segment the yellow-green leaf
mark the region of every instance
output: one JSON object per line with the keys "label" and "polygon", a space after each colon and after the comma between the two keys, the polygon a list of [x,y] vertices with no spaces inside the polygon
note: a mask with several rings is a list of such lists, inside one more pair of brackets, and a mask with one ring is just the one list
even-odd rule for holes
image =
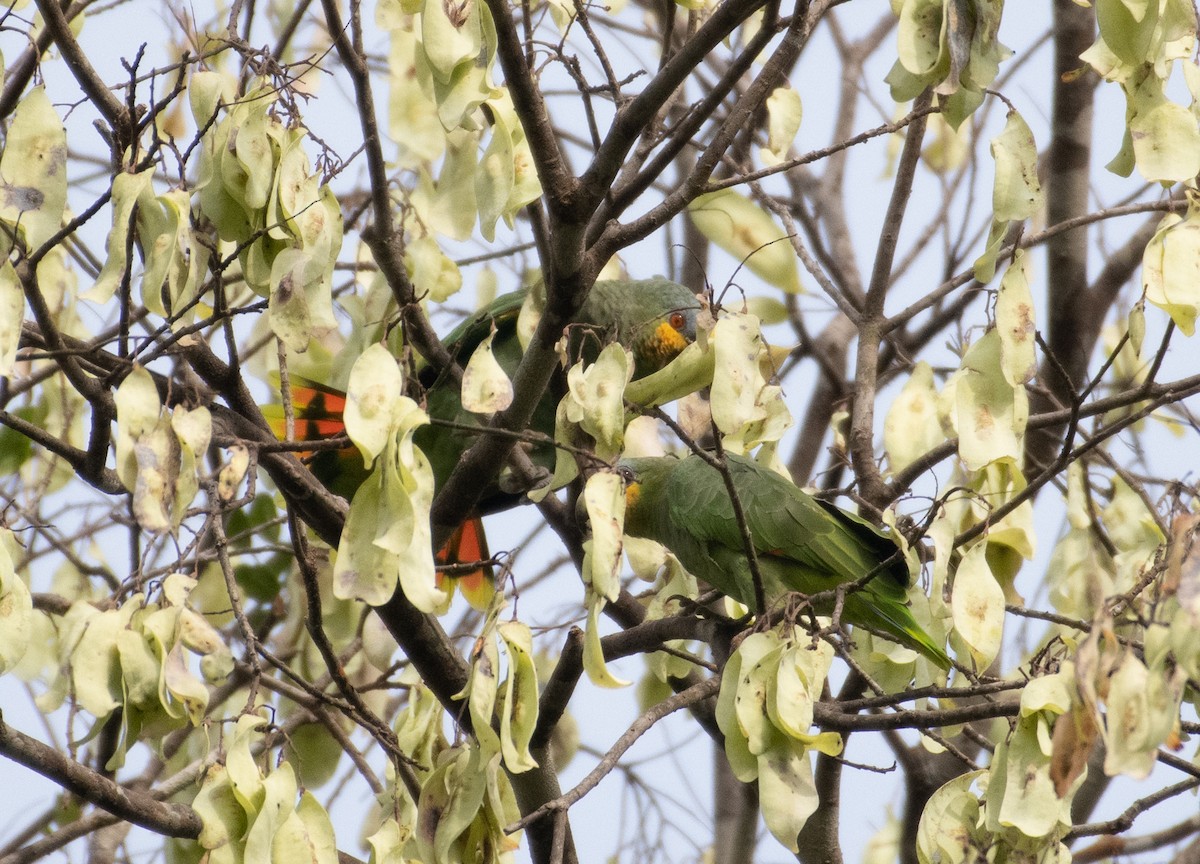
{"label": "yellow-green leaf", "polygon": [[1025,490],[1027,482],[1016,462],[1010,459],[1001,459],[988,463],[968,485],[979,494],[970,500],[972,509],[977,521],[988,523],[987,541],[991,544],[1001,544],[1012,549],[1025,559],[1030,560],[1034,557],[1036,546],[1036,533],[1034,525],[1032,503],[1027,500],[998,521],[992,517],[992,513]]}
{"label": "yellow-green leaf", "polygon": [[433,237],[423,237],[410,241],[405,250],[405,260],[406,268],[414,284],[434,302],[443,302],[456,293],[462,287],[462,277],[458,267],[443,251]]}
{"label": "yellow-green leaf", "polygon": [[793,853],[798,852],[798,834],[820,803],[813,776],[810,758],[804,745],[790,739],[782,739],[781,743],[759,757],[759,799],[764,822],[775,838]]}
{"label": "yellow-green leaf", "polygon": [[117,646],[118,634],[124,631],[131,610],[109,610],[99,613],[87,603],[78,600],[66,617],[71,624],[69,639],[64,640],[64,647],[70,651],[63,661],[69,662],[72,689],[79,707],[98,718],[105,718],[122,703],[123,693],[120,663]]}
{"label": "yellow-green leaf", "polygon": [[207,274],[208,248],[195,240],[191,227],[190,192],[175,188],[155,198],[148,182],[141,188],[137,203],[138,232],[145,250],[146,263],[141,286],[143,301],[149,309],[159,315],[172,317],[172,326],[177,328],[189,325],[195,316],[195,300]]}
{"label": "yellow-green leaf", "polygon": [[445,604],[448,595],[436,586],[429,517],[434,491],[433,472],[426,457],[412,442],[413,431],[428,422],[428,415],[407,396],[394,396],[391,433],[375,468],[353,497],[334,567],[334,595],[340,599],[358,598],[372,605],[381,605],[391,597],[398,581],[407,598],[421,611],[431,612]]}
{"label": "yellow-green leaf", "polygon": [[480,45],[472,28],[466,26],[467,11],[473,4],[452,7],[456,14],[456,21],[448,16],[449,7],[440,0],[425,0],[421,16],[421,48],[434,75],[447,82],[460,63],[472,63],[479,52]]}
{"label": "yellow-green leaf", "polygon": [[802,105],[799,93],[790,86],[786,84],[775,89],[766,101],[768,116],[767,130],[768,134],[767,146],[760,149],[760,157],[765,165],[771,166],[779,164],[787,158],[788,152],[798,132],[802,118]]}
{"label": "yellow-green leaf", "polygon": [[246,812],[235,797],[226,766],[220,763],[214,763],[205,772],[201,787],[191,805],[202,821],[202,829],[197,841],[204,850],[216,850],[231,844],[237,844],[244,835],[248,823]]}
{"label": "yellow-green leaf", "polygon": [[363,454],[365,466],[370,467],[386,445],[392,433],[398,400],[403,393],[403,376],[395,359],[382,344],[377,343],[368,347],[355,362],[350,371],[344,417],[347,434]]}
{"label": "yellow-green leaf", "polygon": [[680,354],[665,367],[649,375],[631,382],[625,387],[625,398],[638,405],[654,407],[668,403],[708,386],[713,382],[715,354],[710,345],[694,342],[686,347]]}
{"label": "yellow-green leaf", "polygon": [[1034,377],[1037,371],[1035,347],[1036,326],[1030,280],[1028,257],[1024,250],[1017,250],[1001,282],[996,301],[996,323],[1000,341],[1001,366],[1005,379],[1014,387],[1022,386]]}
{"label": "yellow-green leaf", "polygon": [[1128,318],[1128,327],[1129,343],[1135,358],[1140,356],[1146,330],[1145,311],[1145,300],[1140,300],[1131,308]]}
{"label": "yellow-green leaf", "polygon": [[271,852],[277,833],[295,810],[297,786],[293,767],[284,761],[262,780],[263,801],[246,835],[245,861],[271,861]]}
{"label": "yellow-green leaf", "polygon": [[1028,716],[1041,711],[1048,711],[1058,715],[1065,714],[1072,705],[1075,686],[1073,668],[1068,666],[1061,671],[1035,678],[1027,683],[1020,696],[1021,715]]}
{"label": "yellow-green leaf", "polygon": [[920,864],[961,864],[976,861],[976,850],[980,848],[978,834],[980,803],[970,787],[988,776],[988,771],[980,770],[966,773],[947,782],[931,796],[922,813],[917,834],[917,856]]}
{"label": "yellow-green leaf", "polygon": [[[776,674],[770,684],[766,707],[772,724],[797,741],[807,734],[813,718],[813,696],[809,680],[798,663],[797,650],[807,650],[808,646],[790,645],[785,647],[780,656]],[[818,699],[824,676],[816,683]],[[828,647],[823,641],[819,645]]]}
{"label": "yellow-green leaf", "polygon": [[17,547],[10,529],[0,527],[0,676],[13,669],[23,657],[29,644],[32,626],[32,596],[22,577],[16,572],[13,557]]}
{"label": "yellow-green leaf", "polygon": [[1146,298],[1151,303],[1167,312],[1185,335],[1190,336],[1194,333],[1196,320],[1200,307],[1200,203],[1191,199],[1186,219],[1169,213],[1159,223],[1157,231],[1146,247],[1143,256],[1143,282]]}
{"label": "yellow-green leaf", "polygon": [[536,728],[539,708],[539,695],[537,675],[532,655],[532,635],[528,626],[518,620],[499,623],[497,630],[504,642],[508,658],[508,674],[505,684],[504,710],[501,719],[500,737],[504,762],[509,772],[520,773],[535,768],[538,764],[529,751],[529,745]]}
{"label": "yellow-green leaf", "polygon": [[[503,124],[510,136],[513,168],[513,181],[505,208],[501,214],[510,229],[515,225],[514,217],[520,210],[540,197],[542,189],[530,146],[525,136],[524,129],[514,107],[508,90],[502,88],[486,103],[496,119],[497,126]],[[615,3],[609,6],[610,11],[615,8]],[[610,278],[602,275],[597,278]]]}
{"label": "yellow-green leaf", "polygon": [[191,410],[176,405],[169,422],[179,444],[179,466],[173,494],[172,526],[178,527],[199,490],[199,472],[202,468],[201,462],[207,453],[211,437],[211,414],[203,405]]}
{"label": "yellow-green leaf", "polygon": [[458,855],[451,856],[451,851],[457,840],[467,831],[478,816],[486,796],[487,773],[478,748],[457,747],[444,753],[439,758],[439,766],[423,785],[419,802],[416,836],[423,860],[439,864],[451,864],[460,860]]}
{"label": "yellow-green leaf", "polygon": [[499,653],[495,637],[496,614],[492,613],[487,619],[473,651],[471,670],[467,685],[463,692],[457,694],[455,698],[466,698],[471,719],[480,748],[487,753],[500,752],[501,740],[492,725],[499,683]]}
{"label": "yellow-green leaf", "polygon": [[226,186],[234,197],[249,211],[261,210],[266,207],[275,180],[277,152],[270,133],[279,121],[269,116],[267,112],[273,100],[265,98],[245,99],[235,111],[234,116],[240,118],[233,141],[232,154],[234,159],[225,158],[222,164],[226,171]]}
{"label": "yellow-green leaf", "polygon": [[473,352],[463,373],[461,388],[461,402],[464,410],[487,415],[507,409],[513,400],[513,385],[494,355],[492,345],[496,330],[493,323],[492,331]]}
{"label": "yellow-green leaf", "polygon": [[[944,13],[942,0],[905,0],[902,4],[893,3],[898,15],[897,48],[898,63],[912,76],[923,79],[941,76],[949,67],[950,59],[944,36]],[[896,101],[904,101],[913,96],[909,95]]]}
{"label": "yellow-green leaf", "polygon": [[175,435],[170,429],[170,421],[161,415],[161,404],[153,378],[142,366],[136,366],[116,390],[117,424],[116,471],[127,488],[132,492],[135,517],[144,529],[154,532],[165,531],[171,526],[168,510],[179,468],[178,445]]}
{"label": "yellow-green leaf", "polygon": [[66,202],[67,188],[66,158],[67,154],[66,132],[45,91],[44,85],[32,89],[18,103],[6,135],[0,159],[0,220],[23,231],[26,248],[31,252],[38,249],[59,230]]}
{"label": "yellow-green leaf", "polygon": [[727,662],[723,671],[715,714],[718,725],[725,737],[725,754],[735,777],[745,783],[753,782],[758,776],[758,757],[750,752],[748,739],[737,718],[736,703],[738,684],[741,678],[743,657],[740,645]]}
{"label": "yellow-green leaf", "polygon": [[904,833],[901,821],[889,811],[882,827],[877,830],[869,839],[864,850],[862,860],[863,864],[894,864],[900,857]]}
{"label": "yellow-green leaf", "polygon": [[198,130],[205,130],[213,120],[222,101],[229,101],[232,96],[231,78],[222,72],[197,70],[192,72],[188,84],[188,99],[193,118]]}
{"label": "yellow-green leaf", "polygon": [[932,367],[923,360],[914,367],[910,377],[888,411],[884,424],[884,445],[892,471],[901,471],[942,442],[945,437],[938,416],[936,388],[934,384]]}
{"label": "yellow-green leaf", "polygon": [[300,798],[299,804],[278,829],[273,838],[271,848],[271,864],[337,864],[339,859],[333,827],[328,814],[313,795],[306,791]]}
{"label": "yellow-green leaf", "polygon": [[[203,719],[208,703],[208,690],[205,684],[189,670],[181,645],[174,645],[164,657],[163,682],[172,699],[180,703],[187,718],[194,725],[199,725]],[[169,713],[175,716],[178,712],[167,705]]]}
{"label": "yellow-green leaf", "polygon": [[234,444],[228,447],[229,458],[222,467],[218,475],[218,495],[221,501],[226,502],[232,501],[235,496],[242,481],[245,477],[249,466],[249,448],[242,444]]}
{"label": "yellow-green leaf", "polygon": [[[1046,716],[1035,714],[1022,717],[1008,739],[997,748],[993,761],[993,775],[989,785],[988,805],[989,825],[1015,828],[1027,837],[1039,839],[1047,838],[1063,823],[1070,824],[1069,799],[1060,799],[1050,775],[1050,732]],[[1003,763],[1002,771],[998,766]]]}
{"label": "yellow-green leaf", "polygon": [[481,130],[458,128],[446,133],[446,151],[435,180],[430,167],[421,167],[417,187],[411,195],[412,206],[425,226],[433,233],[461,241],[469,240],[476,222],[477,210],[482,208],[477,202],[477,186],[481,169],[478,151]]}
{"label": "yellow-green leaf", "polygon": [[585,551],[584,579],[587,585],[606,600],[615,601],[619,595],[620,583],[618,578],[622,543],[625,504],[624,483],[618,474],[608,471],[599,471],[589,477],[583,493],[592,533]]}
{"label": "yellow-green leaf", "polygon": [[750,634],[737,649],[742,654],[734,701],[734,710],[738,725],[746,738],[749,752],[760,757],[781,742],[783,737],[771,721],[768,706],[784,647],[776,631]]}
{"label": "yellow-green leaf", "polygon": [[128,266],[127,250],[130,221],[134,206],[149,188],[155,170],[151,167],[137,174],[119,172],[112,181],[111,203],[113,214],[113,222],[106,243],[106,260],[93,286],[80,296],[96,304],[105,304],[110,300],[124,275]]}
{"label": "yellow-green leaf", "polygon": [[263,804],[265,793],[262,775],[251,749],[261,741],[265,733],[265,720],[257,714],[243,714],[237,720],[231,744],[227,745],[226,766],[228,770],[228,777],[233,793],[246,815],[248,822],[256,816]]}
{"label": "yellow-green leaf", "polygon": [[388,105],[389,136],[398,145],[398,155],[401,167],[410,168],[437,160],[443,154],[446,144],[446,132],[439,118],[436,104],[431,97],[432,85],[429,67],[422,54],[421,62],[417,63],[418,45],[417,35],[407,26],[391,30],[391,48],[388,59],[390,89]]}
{"label": "yellow-green leaf", "polygon": [[149,607],[135,611],[132,620],[132,627],[121,632],[118,637],[118,649],[125,688],[125,707],[136,706],[148,713],[162,711],[173,717],[181,717],[183,713],[171,700],[166,684],[165,669],[168,653],[178,641],[177,635],[178,609]]}
{"label": "yellow-green leaf", "polygon": [[985,555],[986,542],[977,542],[963,556],[955,573],[951,603],[955,634],[966,644],[978,670],[986,669],[998,654],[1001,645],[1005,608],[1004,593],[988,566]]}
{"label": "yellow-green leaf", "polygon": [[1127,653],[1110,679],[1105,718],[1106,746],[1105,773],[1109,775],[1123,774],[1138,779],[1145,779],[1155,767],[1157,752],[1176,725],[1185,682],[1180,669],[1170,673],[1165,669],[1151,673],[1133,653]]}
{"label": "yellow-green leaf", "polygon": [[766,282],[789,293],[800,292],[800,283],[796,258],[786,234],[766,211],[733,189],[725,189],[697,197],[689,206],[689,215],[697,227],[709,240],[741,262]]}
{"label": "yellow-green leaf", "polygon": [[604,348],[595,362],[585,369],[582,361],[574,365],[568,372],[568,394],[564,399],[567,420],[578,425],[593,438],[597,457],[607,460],[614,459],[622,451],[625,422],[624,393],[633,371],[633,364],[628,350],[616,342]]}
{"label": "yellow-green leaf", "polygon": [[585,633],[583,665],[590,681],[597,686],[612,689],[628,686],[631,682],[616,677],[610,672],[604,659],[599,630],[599,614],[605,604],[605,598],[589,588],[585,593],[585,604],[587,612],[587,626]]}
{"label": "yellow-green leaf", "polygon": [[480,160],[475,178],[475,194],[478,206],[480,228],[485,240],[492,242],[495,237],[495,225],[498,218],[507,211],[515,180],[514,150],[512,137],[507,124],[499,120],[491,128],[491,139]]}
{"label": "yellow-green leaf", "polygon": [[1186,107],[1168,100],[1159,88],[1148,94],[1146,88],[1139,88],[1129,95],[1133,115],[1129,122],[1129,132],[1138,171],[1149,181],[1168,184],[1193,178],[1200,172],[1200,134],[1195,117]]}
{"label": "yellow-green leaf", "polygon": [[941,113],[929,115],[925,139],[927,143],[922,150],[922,160],[934,172],[947,175],[960,169],[970,154],[971,130],[969,126],[961,126],[956,130]]}
{"label": "yellow-green leaf", "polygon": [[994,274],[997,254],[1005,236],[1009,222],[1031,218],[1043,207],[1044,195],[1037,173],[1037,147],[1031,131],[1019,113],[1009,110],[1005,128],[991,143],[991,150],[995,164],[995,174],[993,190],[993,221],[986,251],[975,263],[975,277],[982,282],[989,282]]}
{"label": "yellow-green leaf", "polygon": [[332,316],[332,302],[323,275],[324,261],[300,248],[288,248],[279,252],[272,261],[270,273],[269,317],[273,333],[292,351],[302,353],[308,350],[310,339],[333,328],[336,324]]}
{"label": "yellow-green leaf", "polygon": [[759,363],[762,341],[758,319],[748,314],[731,314],[722,317],[713,329],[709,341],[714,354],[714,368],[710,400],[713,422],[724,436],[726,445],[735,453],[744,453],[750,425],[767,418],[767,411],[761,398],[766,385]]}
{"label": "yellow-green leaf", "polygon": [[990,462],[1000,459],[1020,460],[1022,451],[1022,440],[1028,417],[1028,397],[1023,387],[1014,387],[1006,380],[1001,367],[1001,345],[999,333],[994,328],[972,345],[963,358],[954,389],[957,429],[959,436],[959,455],[970,470],[979,470]]}

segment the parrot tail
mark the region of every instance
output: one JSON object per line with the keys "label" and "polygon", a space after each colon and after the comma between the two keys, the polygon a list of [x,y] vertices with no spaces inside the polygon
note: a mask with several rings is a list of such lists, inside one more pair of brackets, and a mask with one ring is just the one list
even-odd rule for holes
{"label": "parrot tail", "polygon": [[869,592],[861,592],[845,597],[846,619],[891,637],[900,644],[918,652],[943,670],[949,670],[952,664],[948,655],[919,625],[907,607],[897,602],[869,596]]}

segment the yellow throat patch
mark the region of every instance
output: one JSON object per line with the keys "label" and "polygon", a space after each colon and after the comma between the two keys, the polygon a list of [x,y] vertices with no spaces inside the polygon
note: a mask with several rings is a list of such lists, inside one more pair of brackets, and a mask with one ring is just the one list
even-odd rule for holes
{"label": "yellow throat patch", "polygon": [[628,482],[625,487],[625,509],[627,513],[635,508],[640,495],[640,484],[636,482]]}
{"label": "yellow throat patch", "polygon": [[673,359],[689,345],[688,340],[667,321],[663,321],[656,328],[648,346],[649,352],[658,362],[660,368]]}

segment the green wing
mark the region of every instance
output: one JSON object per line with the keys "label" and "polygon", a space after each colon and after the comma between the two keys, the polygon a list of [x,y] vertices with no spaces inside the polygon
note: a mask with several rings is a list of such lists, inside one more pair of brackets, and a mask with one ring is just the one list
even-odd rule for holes
{"label": "green wing", "polygon": [[[731,474],[754,546],[769,603],[789,590],[812,594],[860,579],[893,557],[893,561],[862,589],[845,597],[844,620],[884,633],[948,669],[948,657],[919,626],[906,606],[907,568],[894,543],[863,520],[812,498],[786,479],[746,458],[727,456]],[[741,535],[722,475],[703,460],[694,456],[680,461],[672,473],[666,495],[673,542],[666,543],[692,572],[744,603],[753,604],[753,584]]]}
{"label": "green wing", "polygon": [[[897,546],[864,521],[809,496],[785,478],[745,457],[728,455],[730,470],[757,554],[789,560],[807,570],[824,574],[830,581],[827,586],[860,578],[897,553]],[[742,549],[742,539],[721,473],[696,456],[683,460],[672,476],[677,491],[670,497],[674,521],[692,526],[698,539]],[[909,580],[906,563],[898,557],[880,576],[879,581],[888,586],[888,593],[901,599]]]}
{"label": "green wing", "polygon": [[[422,370],[422,382],[426,387],[426,407],[433,423],[418,430],[413,439],[430,461],[438,488],[444,483],[464,453],[476,441],[482,422],[480,417],[464,409],[457,388],[446,385],[431,374],[431,370]],[[496,336],[492,344],[493,353],[498,363],[511,378],[523,354],[517,337],[516,322],[528,291],[522,290],[502,295],[461,323],[444,340],[448,350],[459,363],[465,365],[479,344],[496,328]],[[530,429],[548,436],[553,435],[556,399],[548,396],[539,402],[531,419]],[[480,513],[489,513],[512,506],[521,496],[506,493],[492,486],[484,494],[479,504]],[[552,471],[554,461],[553,448],[547,445],[533,447],[530,454],[535,464]]]}
{"label": "green wing", "polygon": [[[512,346],[517,346],[516,327],[517,318],[528,292],[524,289],[498,296],[493,301],[464,320],[442,339],[449,353],[459,364],[465,364],[478,346],[490,334],[493,324],[497,329],[497,336],[493,343],[493,349],[506,372],[511,375],[515,368],[515,361],[510,369],[501,356],[514,357],[518,363],[521,353],[518,346],[515,351],[501,350],[505,343],[511,340]],[[431,368],[427,367],[420,371],[421,383],[427,388],[433,387],[436,378]]]}

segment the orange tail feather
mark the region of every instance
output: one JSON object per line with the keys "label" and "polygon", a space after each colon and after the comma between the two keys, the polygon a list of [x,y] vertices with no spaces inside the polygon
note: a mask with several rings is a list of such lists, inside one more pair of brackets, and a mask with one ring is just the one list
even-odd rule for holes
{"label": "orange tail feather", "polygon": [[[461,524],[436,554],[436,562],[441,565],[469,564],[473,562],[484,562],[490,559],[481,517],[475,516]],[[447,585],[445,572],[438,572],[438,587],[449,590],[458,589],[472,606],[481,611],[486,611],[495,593],[494,577],[490,563],[481,565],[466,573],[449,577],[452,581]]]}

